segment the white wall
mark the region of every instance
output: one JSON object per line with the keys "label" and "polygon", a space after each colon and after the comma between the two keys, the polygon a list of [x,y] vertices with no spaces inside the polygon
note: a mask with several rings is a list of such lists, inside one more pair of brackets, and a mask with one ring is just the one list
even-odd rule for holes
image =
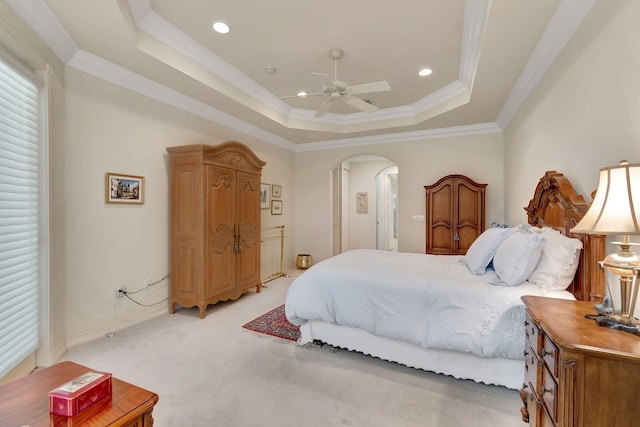
{"label": "white wall", "polygon": [[640,56],[637,49],[640,38],[640,2],[636,0],[599,1],[598,2],[514,120],[505,131],[505,210],[507,222],[514,223],[527,221],[523,207],[527,205],[539,178],[548,170],[562,172],[569,178],[577,192],[584,195],[587,201],[591,201],[589,195],[597,186],[598,172],[601,167],[617,164],[623,158],[633,163],[640,162]]}
{"label": "white wall", "polygon": [[[636,0],[599,1],[553,66],[505,133],[505,174],[508,178],[505,187],[506,218],[510,223],[525,222],[526,216],[519,206],[526,206],[538,180],[547,169],[562,172],[572,183],[577,193],[582,194],[587,202],[591,201],[590,193],[597,188],[599,168],[616,164],[624,159],[632,163],[640,163],[640,56],[637,51],[640,34],[640,2]],[[613,299],[617,306],[619,290],[617,277],[609,275]],[[609,243],[617,238],[610,237],[606,253],[614,252],[619,248]]]}
{"label": "white wall", "polygon": [[295,156],[295,187],[296,213],[295,246],[298,253],[311,253],[315,261],[328,258],[331,254],[331,172],[341,161],[358,154],[373,154],[383,156],[397,164],[399,169],[398,196],[398,215],[399,251],[425,253],[425,231],[424,222],[412,221],[412,215],[423,215],[425,210],[425,194],[424,185],[431,185],[444,175],[459,173],[466,175],[478,182],[488,184],[486,213],[487,225],[492,221],[503,222],[503,150],[502,133],[489,134],[432,139],[394,144],[385,144],[308,152],[298,152]]}
{"label": "white wall", "polygon": [[[263,172],[263,182],[282,185],[283,216],[272,216],[269,210],[262,210],[262,227],[284,224],[291,232],[293,221],[291,202],[293,184],[293,156],[289,151],[237,134],[166,105],[69,68],[66,72],[66,145],[64,164],[66,171],[66,238],[64,251],[66,258],[66,335],[71,346],[167,310],[167,303],[148,308],[138,306],[124,298],[115,299],[115,290],[120,286],[132,291],[143,288],[148,280],[158,280],[169,272],[169,228],[168,165],[165,147],[196,143],[215,144],[228,140],[237,140],[250,146],[259,158],[267,162]],[[105,172],[112,172],[145,176],[145,205],[118,205],[104,204]],[[160,301],[168,295],[168,280],[136,296],[146,304]],[[286,251],[292,253],[292,242],[286,241]],[[265,259],[272,259],[270,252],[265,250]],[[267,274],[272,266],[263,266]]]}

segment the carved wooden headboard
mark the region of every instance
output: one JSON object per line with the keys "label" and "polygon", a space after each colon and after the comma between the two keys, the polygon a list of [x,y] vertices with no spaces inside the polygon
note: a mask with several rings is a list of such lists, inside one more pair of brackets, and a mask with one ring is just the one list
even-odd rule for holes
{"label": "carved wooden headboard", "polygon": [[605,237],[592,235],[576,234],[570,232],[571,228],[575,226],[584,215],[589,207],[582,195],[576,194],[569,180],[561,173],[554,171],[547,171],[540,180],[536,188],[535,193],[528,206],[524,208],[528,215],[528,224],[539,227],[551,227],[570,237],[577,238],[583,242],[579,265],[574,281],[568,290],[579,300],[601,302],[605,293],[605,281],[604,272],[598,268],[598,262],[605,258]]}

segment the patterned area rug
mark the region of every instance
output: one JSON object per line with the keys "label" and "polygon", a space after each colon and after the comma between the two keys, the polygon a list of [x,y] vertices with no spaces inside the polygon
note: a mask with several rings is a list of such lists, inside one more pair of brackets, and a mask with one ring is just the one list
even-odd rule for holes
{"label": "patterned area rug", "polygon": [[253,331],[270,335],[277,337],[294,341],[297,341],[299,337],[299,327],[290,323],[286,318],[284,304],[243,325],[243,328]]}

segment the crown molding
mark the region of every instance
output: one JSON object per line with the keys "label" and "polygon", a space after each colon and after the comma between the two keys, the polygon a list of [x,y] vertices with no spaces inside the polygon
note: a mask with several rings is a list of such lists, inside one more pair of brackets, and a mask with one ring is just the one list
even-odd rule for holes
{"label": "crown molding", "polygon": [[45,0],[33,0],[29,1],[21,0],[4,0],[14,11],[49,47],[60,60],[65,63],[73,56],[78,49],[77,45],[73,39],[59,21]]}
{"label": "crown molding", "polygon": [[497,117],[496,121],[502,129],[506,128],[551,66],[561,51],[573,35],[597,0],[562,0],[532,54],[529,60]]}
{"label": "crown molding", "polygon": [[[175,51],[188,60],[196,64],[218,78],[204,82],[215,90],[230,96],[236,95],[235,90],[229,90],[228,85],[249,95],[256,100],[258,105],[264,105],[276,111],[279,115],[286,116],[290,109],[288,105],[268,91],[245,74],[196,41],[158,14],[152,11],[150,5],[141,9],[151,11],[143,17],[136,16],[140,11],[133,15],[134,21],[139,29]],[[189,75],[189,71],[185,65],[180,63],[180,59],[174,59],[178,62],[173,64],[182,72]],[[128,5],[144,3],[148,0],[129,0]],[[157,56],[153,48],[147,48],[152,56]],[[161,61],[167,61],[166,57]]]}
{"label": "crown molding", "polygon": [[67,66],[140,94],[195,115],[209,121],[217,123],[249,135],[264,141],[288,150],[293,150],[295,146],[292,142],[242,120],[202,102],[160,84],[150,79],[83,50],[79,50],[68,62]]}
{"label": "crown molding", "polygon": [[502,129],[495,123],[483,123],[479,124],[417,131],[393,133],[362,137],[329,140],[310,143],[298,144],[295,147],[295,152],[302,152],[328,150],[334,149],[374,145],[402,143],[464,136],[485,134],[502,132]]}
{"label": "crown molding", "polygon": [[467,0],[465,7],[465,11],[460,63],[458,79],[461,84],[470,90],[473,86],[480,56],[482,38],[489,14],[491,0],[479,1]]}

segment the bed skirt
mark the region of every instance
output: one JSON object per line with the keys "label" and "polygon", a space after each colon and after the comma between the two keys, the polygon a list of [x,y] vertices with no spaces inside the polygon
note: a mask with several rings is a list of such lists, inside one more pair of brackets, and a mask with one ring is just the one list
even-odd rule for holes
{"label": "bed skirt", "polygon": [[399,363],[410,367],[447,375],[460,379],[467,379],[491,385],[504,386],[511,389],[519,389],[522,385],[524,377],[524,360],[497,358],[484,358],[469,353],[432,349],[427,349],[401,341],[373,335],[366,331],[348,326],[339,326],[325,322],[308,320],[305,324],[300,326],[300,336],[298,343],[302,345],[318,340],[334,346],[356,351],[385,360]]}

